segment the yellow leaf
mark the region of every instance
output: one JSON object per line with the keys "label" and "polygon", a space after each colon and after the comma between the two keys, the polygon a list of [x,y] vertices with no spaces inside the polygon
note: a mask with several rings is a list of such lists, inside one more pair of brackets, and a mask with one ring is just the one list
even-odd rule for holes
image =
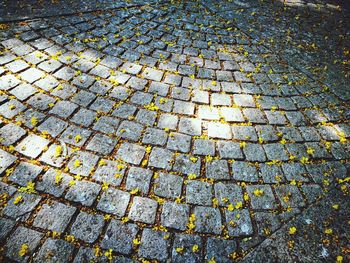
{"label": "yellow leaf", "polygon": [[18,254],[19,254],[20,257],[23,257],[28,253],[29,247],[27,244],[22,244],[22,245]]}
{"label": "yellow leaf", "polygon": [[294,227],[290,227],[289,229],[289,233],[290,235],[294,235],[297,231],[296,227],[292,226]]}
{"label": "yellow leaf", "polygon": [[23,201],[23,197],[20,195],[16,197],[14,201],[14,205],[16,205]]}

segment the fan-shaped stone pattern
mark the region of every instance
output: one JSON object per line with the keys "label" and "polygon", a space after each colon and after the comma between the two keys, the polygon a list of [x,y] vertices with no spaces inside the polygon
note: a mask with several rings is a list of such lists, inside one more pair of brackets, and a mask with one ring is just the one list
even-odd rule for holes
{"label": "fan-shaped stone pattern", "polygon": [[[201,261],[205,259],[225,262],[239,256],[253,244],[268,236],[287,220],[322,196],[326,189],[348,175],[350,126],[346,121],[350,109],[345,99],[330,92],[325,86],[291,67],[271,50],[237,28],[234,23],[206,12],[199,3],[181,3],[117,9],[95,13],[41,19],[12,24],[7,36],[1,43],[3,50],[0,58],[1,120],[0,130],[2,149],[0,153],[2,178],[1,191],[7,204],[1,224],[6,236],[12,230],[14,220],[19,218],[23,222],[34,222],[35,230],[20,227],[4,244],[26,249],[20,238],[23,232],[29,232],[26,242],[32,240],[27,256],[35,249],[43,235],[54,228],[42,223],[46,213],[61,229],[49,233],[54,238],[66,239],[58,247],[70,254],[72,249],[68,242],[81,246],[75,260],[86,257],[92,260],[100,256],[119,260],[148,258],[163,261],[170,258],[175,261]],[[39,251],[48,251],[53,240],[47,240]],[[18,255],[8,248],[5,256],[16,260]],[[15,172],[20,170],[25,176],[19,179]]]}

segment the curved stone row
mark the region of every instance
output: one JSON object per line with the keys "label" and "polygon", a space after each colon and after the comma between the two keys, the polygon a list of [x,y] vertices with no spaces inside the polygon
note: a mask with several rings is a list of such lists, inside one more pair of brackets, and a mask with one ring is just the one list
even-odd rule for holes
{"label": "curved stone row", "polygon": [[[225,261],[239,257],[252,246],[277,229],[287,220],[323,195],[329,186],[346,178],[349,167],[349,126],[345,121],[350,109],[342,99],[329,92],[328,87],[296,71],[259,43],[250,39],[227,21],[220,20],[209,14],[208,19],[196,10],[196,3],[167,8],[163,6],[137,8],[30,21],[11,26],[17,38],[10,37],[2,42],[4,49],[0,58],[1,120],[1,162],[3,202],[2,223],[11,235],[4,241],[7,258],[18,259],[37,250],[39,259],[55,246],[57,257],[63,250],[67,258],[74,255],[77,263],[84,257],[89,258],[125,255],[136,260],[143,258],[164,261],[169,258],[179,262],[209,260]],[[24,244],[29,246],[22,257],[19,253]],[[13,219],[19,219],[18,227],[14,228]],[[43,240],[45,232],[51,237]]]}

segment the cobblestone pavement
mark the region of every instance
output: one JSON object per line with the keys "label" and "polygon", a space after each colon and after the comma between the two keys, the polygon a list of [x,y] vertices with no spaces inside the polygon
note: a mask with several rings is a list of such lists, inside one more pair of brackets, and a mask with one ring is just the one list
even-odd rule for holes
{"label": "cobblestone pavement", "polygon": [[[0,260],[26,262],[204,262],[259,261],[259,253],[265,253],[273,239],[286,241],[285,249],[299,249],[301,228],[307,235],[309,226],[320,239],[313,239],[312,262],[332,261],[345,262],[349,259],[349,237],[346,231],[334,231],[340,225],[348,231],[350,222],[349,213],[340,213],[348,197],[350,161],[350,90],[345,84],[349,81],[349,43],[346,25],[347,14],[340,7],[322,2],[318,4],[291,1],[283,5],[252,1],[188,1],[118,2],[117,6],[108,0],[104,11],[103,1],[86,1],[97,5],[85,6],[81,11],[100,10],[68,15],[71,10],[60,11],[57,17],[51,4],[33,11],[31,19],[0,23]],[[319,207],[320,216],[317,220],[317,204],[331,199],[334,190],[338,199]],[[329,19],[328,27],[317,24],[318,16]],[[318,25],[311,34],[302,26]],[[282,262],[298,260],[285,254]],[[17,10],[12,19],[24,19]],[[333,32],[326,30],[335,22]],[[11,17],[10,7],[5,16]]]}

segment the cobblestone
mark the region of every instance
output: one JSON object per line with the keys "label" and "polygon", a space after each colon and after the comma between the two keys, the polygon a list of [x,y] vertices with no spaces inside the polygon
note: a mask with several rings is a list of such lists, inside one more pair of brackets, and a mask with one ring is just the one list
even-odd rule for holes
{"label": "cobblestone", "polygon": [[[285,229],[290,219],[298,217],[336,188],[344,192],[342,200],[346,200],[350,156],[349,152],[350,129],[348,124],[350,94],[348,90],[348,35],[344,26],[349,19],[346,5],[311,1],[287,1],[280,3],[237,1],[155,1],[104,1],[86,0],[84,5],[70,1],[38,2],[34,9],[27,0],[23,0],[19,9],[10,3],[4,5],[0,19],[0,206],[1,259],[7,262],[85,262],[90,261],[137,262],[142,260],[165,262],[220,262],[243,261],[254,251]],[[339,255],[346,261],[346,256],[339,248],[346,238],[345,231],[338,235],[337,222],[329,219],[326,224],[338,238],[339,247],[328,246],[325,261],[335,261]],[[303,226],[298,225],[295,235],[287,233],[283,240],[299,242]],[[329,209],[337,214],[334,218],[343,223],[342,207]],[[300,257],[300,246],[293,246],[293,260]],[[317,223],[319,218],[306,218]],[[264,261],[266,255],[262,253],[260,260]],[[322,210],[317,217],[326,214]],[[292,261],[284,257],[281,261]]]}

